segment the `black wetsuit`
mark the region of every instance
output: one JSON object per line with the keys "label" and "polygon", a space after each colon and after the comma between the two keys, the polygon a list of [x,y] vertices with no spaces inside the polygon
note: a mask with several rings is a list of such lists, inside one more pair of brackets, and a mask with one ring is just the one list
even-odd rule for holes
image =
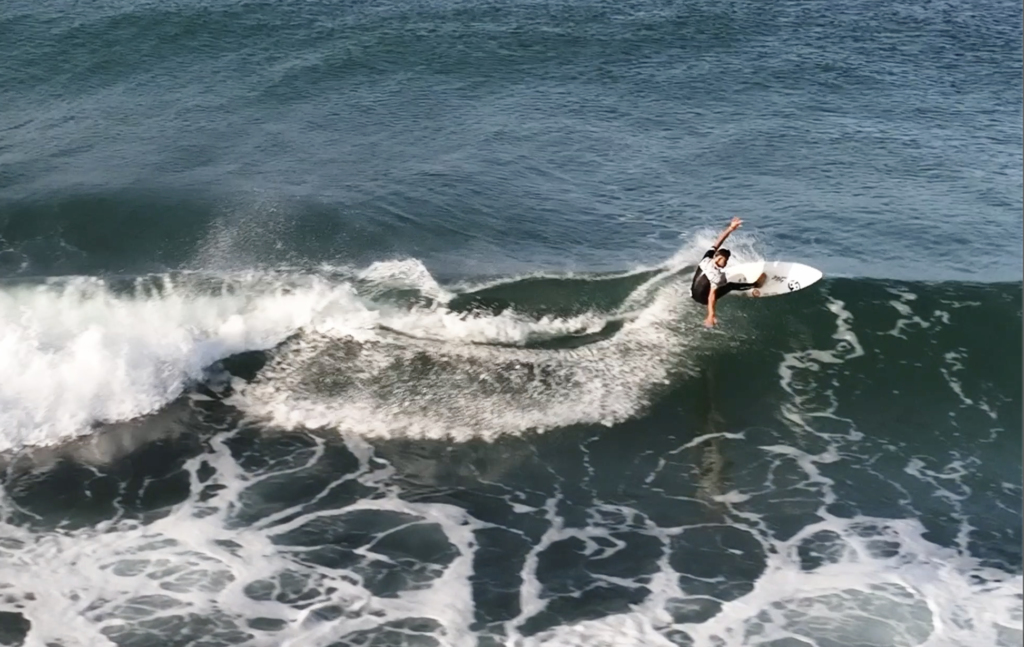
{"label": "black wetsuit", "polygon": [[[691,287],[691,295],[694,300],[703,305],[707,305],[711,289],[711,283],[702,266],[712,263],[716,248],[710,248],[704,255],[695,273]],[[730,282],[725,280],[724,271],[715,267],[720,278],[716,277],[721,283],[716,289],[716,298],[720,298],[729,292],[746,290],[757,287],[756,283]]]}

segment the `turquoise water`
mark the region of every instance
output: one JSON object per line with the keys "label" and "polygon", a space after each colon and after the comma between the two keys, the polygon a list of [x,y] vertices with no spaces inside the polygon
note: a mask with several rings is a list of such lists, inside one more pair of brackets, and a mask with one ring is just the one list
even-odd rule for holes
{"label": "turquoise water", "polygon": [[[0,643],[32,645],[691,645],[695,646],[1016,645],[1022,638],[1022,112],[1020,4],[810,2],[338,3],[316,2],[0,2],[0,453]],[[713,331],[687,293],[695,262],[733,214],[746,223],[729,241],[736,260],[779,259],[809,263],[826,273],[822,282],[783,299],[724,299]]]}

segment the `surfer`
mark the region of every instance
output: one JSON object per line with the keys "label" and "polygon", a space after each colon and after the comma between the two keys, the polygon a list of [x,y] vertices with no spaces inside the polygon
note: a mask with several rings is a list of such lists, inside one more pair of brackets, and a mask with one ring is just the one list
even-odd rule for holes
{"label": "surfer", "polygon": [[717,300],[729,292],[736,290],[746,290],[762,286],[766,277],[764,273],[753,283],[732,282],[728,281],[724,270],[732,253],[729,250],[721,247],[730,234],[742,225],[742,219],[734,217],[728,226],[720,235],[712,247],[706,251],[695,272],[691,287],[691,297],[698,302],[707,306],[707,316],[703,324],[709,327],[717,323],[715,308]]}

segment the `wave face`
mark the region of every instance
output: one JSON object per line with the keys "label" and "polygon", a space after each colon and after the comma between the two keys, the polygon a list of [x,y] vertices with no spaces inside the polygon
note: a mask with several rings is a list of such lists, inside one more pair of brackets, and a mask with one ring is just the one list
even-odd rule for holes
{"label": "wave face", "polygon": [[[290,417],[306,427],[325,416],[347,429],[351,418],[358,433],[467,437],[552,428],[583,421],[614,423],[635,413],[651,386],[666,380],[686,343],[678,321],[685,291],[671,263],[664,268],[594,279],[527,278],[478,288],[441,287],[419,261],[378,262],[362,270],[326,267],[315,273],[288,271],[217,275],[183,272],[128,278],[71,277],[12,283],[0,291],[0,314],[7,323],[0,343],[9,361],[0,384],[4,434],[1,449],[57,444],[90,432],[99,424],[123,422],[158,411],[195,385],[219,384],[223,363],[252,350],[268,365],[230,401],[246,409],[260,409],[280,423]],[[531,297],[532,287],[545,284],[564,296],[580,285],[601,303]],[[489,426],[470,422],[485,413],[495,416]],[[441,405],[459,400],[468,408]],[[414,398],[426,408],[414,413]],[[397,413],[371,419],[390,408]],[[450,427],[465,420],[461,433]]]}
{"label": "wave face", "polygon": [[[687,293],[691,250],[658,267],[613,275],[535,276],[470,284],[440,284],[416,261],[377,263],[366,268],[219,276],[184,273],[118,280],[68,279],[7,285],[2,294],[5,355],[19,358],[2,381],[7,476],[2,510],[12,607],[6,630],[70,644],[156,644],[167,632],[199,632],[214,644],[418,640],[428,644],[466,644],[488,639],[524,644],[743,644],[795,636],[810,644],[1011,644],[1020,638],[1021,323],[1020,285],[948,283],[930,284],[834,279],[785,298],[723,300],[721,331],[705,331]],[[77,624],[66,631],[52,614],[74,601]]]}

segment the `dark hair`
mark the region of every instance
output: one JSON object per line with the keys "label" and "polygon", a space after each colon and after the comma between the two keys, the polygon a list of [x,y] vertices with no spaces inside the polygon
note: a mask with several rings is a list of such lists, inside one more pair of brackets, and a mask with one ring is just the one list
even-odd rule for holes
{"label": "dark hair", "polygon": [[728,259],[731,257],[731,251],[725,248],[721,248],[717,250],[716,255],[720,255]]}

